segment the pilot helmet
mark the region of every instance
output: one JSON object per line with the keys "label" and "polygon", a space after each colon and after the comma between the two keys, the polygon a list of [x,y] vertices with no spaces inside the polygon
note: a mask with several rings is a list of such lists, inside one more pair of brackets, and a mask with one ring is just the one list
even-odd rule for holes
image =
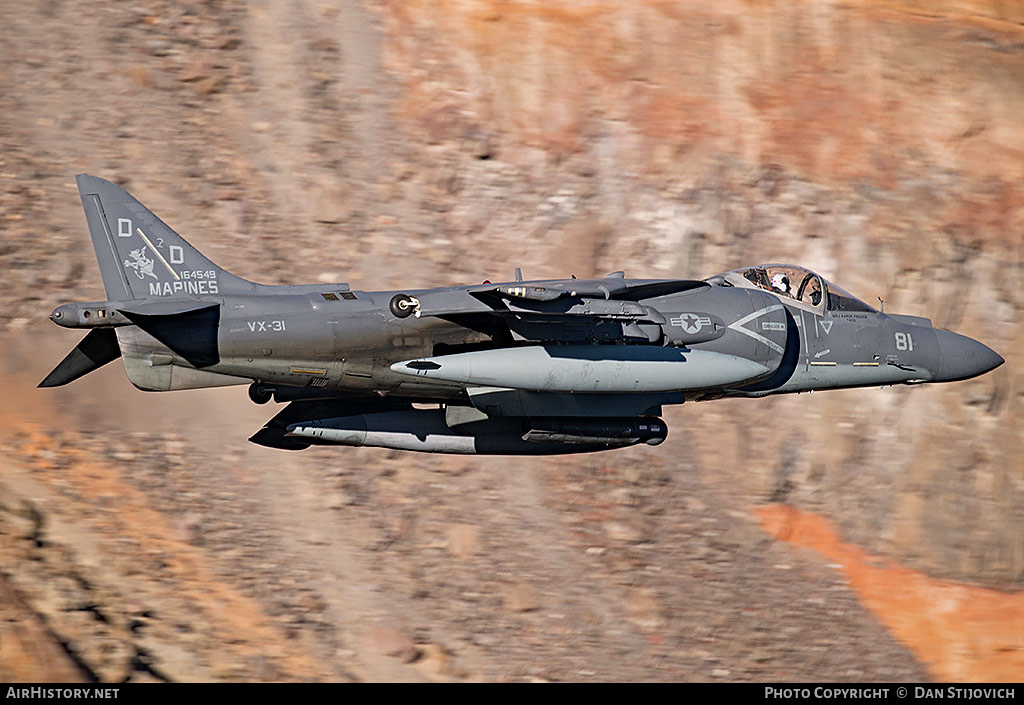
{"label": "pilot helmet", "polygon": [[772,276],[771,283],[772,287],[780,291],[789,291],[790,285],[789,279],[787,275],[783,273],[777,273]]}

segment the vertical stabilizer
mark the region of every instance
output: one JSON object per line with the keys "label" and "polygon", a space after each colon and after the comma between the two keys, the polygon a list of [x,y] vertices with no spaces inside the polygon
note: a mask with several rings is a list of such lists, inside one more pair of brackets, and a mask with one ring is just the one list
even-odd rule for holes
{"label": "vertical stabilizer", "polygon": [[231,274],[209,260],[125,190],[109,181],[81,173],[76,178],[108,300],[158,298],[177,298],[208,295],[253,293],[258,285]]}

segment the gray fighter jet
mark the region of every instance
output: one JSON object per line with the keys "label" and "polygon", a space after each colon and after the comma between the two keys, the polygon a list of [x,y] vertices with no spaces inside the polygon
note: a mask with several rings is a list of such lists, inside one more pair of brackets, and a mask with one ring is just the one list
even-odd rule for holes
{"label": "gray fighter jet", "polygon": [[121,356],[130,381],[141,390],[160,391],[247,384],[252,401],[288,404],[249,440],[267,447],[296,450],[326,444],[465,454],[564,454],[661,443],[668,433],[660,412],[665,405],[727,397],[753,397],[816,390],[965,380],[996,368],[1004,359],[978,341],[931,325],[928,319],[880,312],[812,271],[793,265],[762,265],[727,272],[704,280],[632,279],[618,271],[603,278],[524,281],[517,269],[515,281],[418,290],[367,292],[350,290],[347,284],[268,286],[247,281],[217,267],[122,188],[84,173],[76,179],[108,300],[60,305],[49,317],[61,327],[87,329],[89,333],[39,386],[62,386]]}

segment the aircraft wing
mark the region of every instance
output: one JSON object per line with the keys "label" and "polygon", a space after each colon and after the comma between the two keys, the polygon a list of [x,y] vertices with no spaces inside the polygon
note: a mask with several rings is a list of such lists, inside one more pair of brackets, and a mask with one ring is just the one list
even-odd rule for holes
{"label": "aircraft wing", "polygon": [[480,285],[460,291],[442,290],[423,293],[416,298],[419,304],[417,311],[419,316],[446,316],[454,314],[524,309],[531,312],[553,314],[569,312],[577,314],[586,313],[578,309],[580,303],[600,300],[626,303],[693,290],[704,289],[709,286],[706,282],[689,280],[628,280],[617,277],[607,277],[602,279],[577,279]]}
{"label": "aircraft wing", "polygon": [[372,413],[413,409],[410,401],[376,396],[353,396],[346,397],[293,401],[271,419],[249,439],[251,442],[268,447],[289,450],[304,450],[314,443],[309,439],[287,436],[287,426],[303,422],[314,422],[324,419],[353,416]]}
{"label": "aircraft wing", "polygon": [[702,290],[709,286],[706,282],[685,280],[627,280],[615,277],[601,279],[511,283],[495,285],[487,284],[458,291],[425,292],[417,297],[415,312],[419,317],[432,316],[492,334],[497,330],[518,341],[557,341],[566,342],[590,340],[657,339],[665,319],[656,309],[640,302],[649,299],[682,292]]}

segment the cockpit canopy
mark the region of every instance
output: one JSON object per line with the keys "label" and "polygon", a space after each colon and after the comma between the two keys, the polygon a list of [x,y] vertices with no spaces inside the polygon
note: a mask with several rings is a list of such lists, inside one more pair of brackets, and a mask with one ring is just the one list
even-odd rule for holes
{"label": "cockpit canopy", "polygon": [[784,264],[766,264],[735,270],[722,275],[723,281],[733,286],[748,288],[760,288],[782,297],[786,297],[809,308],[818,310],[824,307],[831,311],[877,312],[874,308],[811,271],[800,266]]}

